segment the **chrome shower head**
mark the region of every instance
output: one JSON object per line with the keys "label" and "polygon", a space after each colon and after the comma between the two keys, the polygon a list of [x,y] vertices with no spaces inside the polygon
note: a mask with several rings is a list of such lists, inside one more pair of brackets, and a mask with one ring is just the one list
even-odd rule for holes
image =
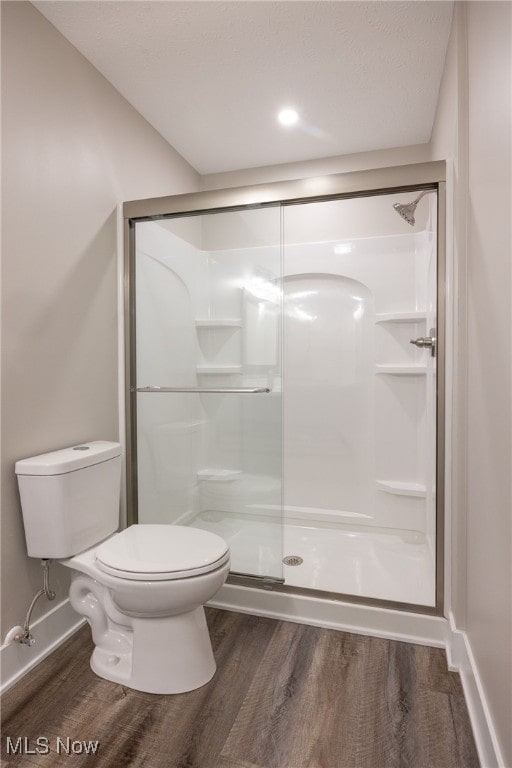
{"label": "chrome shower head", "polygon": [[409,225],[414,226],[415,224],[415,216],[414,216],[417,205],[420,200],[424,195],[428,194],[432,190],[426,190],[421,192],[415,200],[410,203],[406,204],[395,203],[393,206],[398,213]]}
{"label": "chrome shower head", "polygon": [[412,226],[416,225],[415,224],[415,219],[414,215],[417,203],[415,200],[414,202],[407,204],[403,204],[395,203],[393,206],[398,213],[406,222]]}

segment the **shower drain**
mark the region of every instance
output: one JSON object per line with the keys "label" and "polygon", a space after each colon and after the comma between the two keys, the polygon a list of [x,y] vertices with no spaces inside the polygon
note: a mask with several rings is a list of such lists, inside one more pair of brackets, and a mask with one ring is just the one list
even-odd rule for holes
{"label": "shower drain", "polygon": [[293,566],[297,566],[302,564],[304,559],[299,556],[295,555],[290,555],[283,558],[283,563],[286,565]]}

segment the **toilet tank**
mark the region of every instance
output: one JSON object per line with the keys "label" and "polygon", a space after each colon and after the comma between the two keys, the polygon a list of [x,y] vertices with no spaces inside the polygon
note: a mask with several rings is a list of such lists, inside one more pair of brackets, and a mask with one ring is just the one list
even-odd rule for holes
{"label": "toilet tank", "polygon": [[18,461],[15,466],[20,494],[28,556],[40,558],[65,558],[76,554],[94,545],[115,531],[119,524],[120,479],[121,469],[121,447],[119,443],[103,441],[94,441]]}

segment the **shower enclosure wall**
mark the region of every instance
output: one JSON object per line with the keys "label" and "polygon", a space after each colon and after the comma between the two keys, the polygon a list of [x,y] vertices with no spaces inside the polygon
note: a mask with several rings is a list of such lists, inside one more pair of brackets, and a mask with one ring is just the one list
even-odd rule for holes
{"label": "shower enclosure wall", "polygon": [[[126,204],[128,333],[129,498],[132,521],[191,525],[216,532],[230,542],[233,580],[250,577],[252,584],[278,590],[439,613],[442,607],[442,430],[442,386],[442,306],[438,325],[438,237],[439,192],[443,192],[444,164],[433,164],[344,176]],[[427,192],[418,205],[413,228],[393,211],[393,203],[409,203],[421,191]],[[433,347],[421,346],[425,337]]]}

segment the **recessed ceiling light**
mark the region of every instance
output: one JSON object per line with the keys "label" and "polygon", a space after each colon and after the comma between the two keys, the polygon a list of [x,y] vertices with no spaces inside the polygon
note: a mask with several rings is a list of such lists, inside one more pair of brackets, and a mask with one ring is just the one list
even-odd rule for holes
{"label": "recessed ceiling light", "polygon": [[292,126],[298,122],[299,116],[296,110],[292,108],[285,108],[280,111],[278,115],[278,119],[281,124],[285,126]]}

